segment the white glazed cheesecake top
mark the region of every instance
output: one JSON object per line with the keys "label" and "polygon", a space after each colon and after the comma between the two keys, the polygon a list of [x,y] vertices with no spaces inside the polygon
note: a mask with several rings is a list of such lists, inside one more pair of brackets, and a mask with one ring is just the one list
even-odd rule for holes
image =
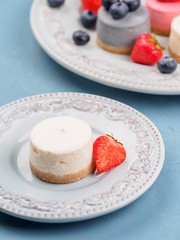
{"label": "white glazed cheesecake top", "polygon": [[73,117],[65,116],[57,116],[59,117],[55,117],[44,120],[35,125],[31,132],[30,137],[30,141],[38,148],[49,153],[60,154],[64,154],[73,152],[80,149],[87,144],[87,143],[92,137],[92,131],[88,124],[82,120]]}

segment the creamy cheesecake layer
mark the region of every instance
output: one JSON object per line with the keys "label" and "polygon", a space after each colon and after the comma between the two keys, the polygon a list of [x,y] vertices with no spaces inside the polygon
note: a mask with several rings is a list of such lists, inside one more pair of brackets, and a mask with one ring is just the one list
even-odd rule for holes
{"label": "creamy cheesecake layer", "polygon": [[179,63],[180,59],[180,16],[179,16],[175,18],[174,18],[171,25],[171,32],[169,42],[169,47],[171,56],[175,58]]}
{"label": "creamy cheesecake layer", "polygon": [[146,8],[142,6],[140,6],[137,10],[133,12],[129,12],[124,18],[118,20],[114,20],[110,14],[106,11],[104,7],[101,7],[98,12],[97,31],[97,37],[101,43],[103,43],[107,45],[107,46],[121,48],[132,48],[136,40],[141,34],[150,32],[150,25],[149,16],[148,12]]}
{"label": "creamy cheesecake layer", "polygon": [[30,136],[30,163],[32,171],[36,168],[36,172],[39,171],[42,173],[46,173],[60,178],[83,171],[90,168],[91,165],[91,170],[92,172],[93,158],[93,146],[92,131],[87,123],[79,119],[72,117],[64,116],[60,116],[44,120],[36,125],[32,130]]}

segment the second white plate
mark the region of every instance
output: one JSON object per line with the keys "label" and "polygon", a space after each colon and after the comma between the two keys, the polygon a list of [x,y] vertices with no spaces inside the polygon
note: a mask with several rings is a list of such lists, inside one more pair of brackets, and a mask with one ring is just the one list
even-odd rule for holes
{"label": "second white plate", "polygon": [[[157,94],[180,94],[180,64],[175,73],[167,75],[160,73],[155,66],[147,66],[133,63],[129,56],[112,54],[103,50],[96,45],[95,39],[96,31],[89,31],[92,40],[85,46],[79,47],[74,44],[72,40],[72,35],[76,30],[83,29],[79,19],[80,19],[81,5],[80,0],[67,0],[62,8],[58,9],[53,9],[49,7],[46,0],[34,0],[31,11],[31,26],[34,34],[37,40],[44,50],[56,61],[68,69],[76,73],[94,81],[110,86],[139,92]],[[159,42],[168,49],[168,37],[158,37]],[[166,50],[163,55],[168,55],[168,51]]]}
{"label": "second white plate", "polygon": [[[73,93],[57,93],[34,96],[22,99],[8,104],[0,108],[0,154],[1,158],[0,177],[0,209],[5,212],[18,217],[30,220],[44,222],[67,222],[83,220],[99,216],[119,209],[133,201],[143,194],[154,182],[160,173],[164,160],[164,146],[162,138],[159,132],[152,122],[143,115],[134,109],[117,101],[93,95]],[[59,115],[68,115],[76,117],[86,121],[91,127],[93,132],[93,139],[106,133],[113,133],[115,137],[124,144],[127,154],[127,158],[124,163],[108,172],[97,177],[93,173],[83,179],[73,183],[67,184],[49,184],[42,181],[35,177],[32,173],[29,166],[29,134],[33,126],[43,119]]]}

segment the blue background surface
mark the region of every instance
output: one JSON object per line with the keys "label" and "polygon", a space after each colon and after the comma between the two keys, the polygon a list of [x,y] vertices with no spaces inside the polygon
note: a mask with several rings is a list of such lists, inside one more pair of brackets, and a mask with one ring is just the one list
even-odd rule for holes
{"label": "blue background surface", "polygon": [[180,239],[180,149],[179,145],[180,139],[180,96],[156,96],[130,92],[108,87],[98,84],[74,74],[61,67],[50,58],[41,48],[37,43],[32,34],[29,23],[29,12],[32,1],[22,0],[7,0],[5,1],[0,1],[0,105],[3,105],[14,100],[24,97],[37,94],[51,92],[59,92],[68,91],[90,93],[100,95],[118,100],[131,106],[140,111],[152,120],[158,128],[163,136],[166,148],[166,157],[163,169],[159,177],[153,186],[141,197],[127,207],[105,216],[82,222],[63,224],[46,224],[30,222],[12,217],[0,212],[0,239],[6,240],[7,239],[19,240],[24,239],[49,239],[80,240],[105,239],[147,240],[169,240]]}

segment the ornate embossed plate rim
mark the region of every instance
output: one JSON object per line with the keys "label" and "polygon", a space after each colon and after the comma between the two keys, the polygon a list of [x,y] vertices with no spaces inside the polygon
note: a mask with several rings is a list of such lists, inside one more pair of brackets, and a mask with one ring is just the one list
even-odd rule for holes
{"label": "ornate embossed plate rim", "polygon": [[[173,77],[173,79],[166,75],[161,75],[154,73],[153,78],[157,78],[162,83],[158,84],[154,82],[148,81],[138,81],[138,79],[147,79],[151,73],[147,74],[147,72],[142,73],[142,70],[126,70],[123,67],[121,74],[119,74],[118,79],[116,75],[112,76],[106,72],[98,71],[98,67],[94,68],[94,70],[87,65],[82,67],[80,63],[77,59],[73,59],[69,56],[68,52],[64,54],[57,51],[57,47],[48,41],[48,37],[46,35],[38,22],[38,14],[34,14],[37,10],[37,4],[39,0],[34,0],[31,10],[30,17],[30,21],[32,30],[37,40],[43,49],[57,62],[69,70],[74,72],[89,79],[100,83],[109,86],[129,90],[139,92],[155,94],[172,95],[176,95],[180,94],[180,86],[179,82],[180,80],[180,76]],[[134,74],[137,76],[137,80],[131,79]],[[171,81],[176,79],[175,83],[169,84],[169,81]],[[89,61],[93,60],[89,58]],[[115,66],[111,65],[113,66],[115,70]],[[120,69],[117,70],[120,71]]]}
{"label": "ornate embossed plate rim", "polygon": [[[20,107],[29,103],[36,102],[49,99],[64,98],[80,100],[81,99],[89,100],[100,102],[118,108],[132,114],[136,116],[138,120],[141,119],[142,123],[146,125],[153,136],[157,141],[157,151],[158,153],[155,160],[155,167],[152,172],[147,175],[146,181],[141,184],[132,194],[122,195],[119,200],[113,201],[109,203],[97,204],[89,209],[82,211],[80,209],[82,205],[88,204],[84,198],[81,202],[68,203],[70,208],[75,209],[71,213],[65,212],[56,214],[55,212],[47,211],[40,207],[36,208],[36,206],[39,202],[29,197],[31,203],[31,200],[35,205],[34,209],[23,208],[23,201],[29,198],[26,196],[20,195],[8,192],[4,186],[0,185],[0,197],[2,192],[4,194],[4,202],[0,201],[0,209],[5,212],[18,217],[26,219],[35,221],[48,222],[66,222],[82,220],[91,218],[106,214],[122,207],[130,203],[136,199],[144,193],[154,182],[158,176],[162,168],[164,160],[164,144],[161,136],[159,132],[152,122],[142,114],[134,109],[124,104],[117,101],[99,96],[80,93],[52,93],[48,94],[43,94],[25,98],[12,102],[4,106],[0,107],[0,115],[3,113],[8,113],[8,110],[12,110],[13,108],[21,110]],[[21,202],[21,205],[16,205],[16,202]],[[11,202],[6,201],[6,199],[11,200]],[[29,112],[24,114],[29,115]],[[44,203],[45,207],[46,207],[46,202]],[[40,105],[39,108],[43,108]],[[34,112],[34,109],[30,110]],[[12,121],[15,119],[13,117]],[[76,207],[78,210],[77,212]]]}

